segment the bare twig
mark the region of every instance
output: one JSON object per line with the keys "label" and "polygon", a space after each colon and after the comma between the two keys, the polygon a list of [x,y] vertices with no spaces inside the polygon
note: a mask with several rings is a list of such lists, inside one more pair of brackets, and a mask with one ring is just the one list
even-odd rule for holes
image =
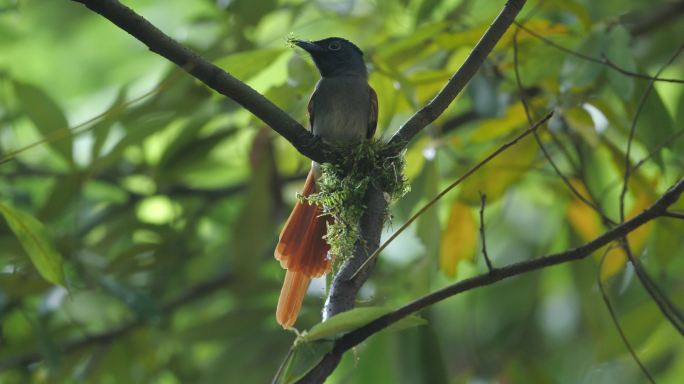
{"label": "bare twig", "polygon": [[504,279],[572,261],[584,259],[595,251],[608,244],[623,237],[651,220],[663,216],[668,208],[676,202],[684,191],[684,179],[680,179],[654,203],[640,214],[609,230],[595,239],[581,246],[559,253],[549,255],[495,269],[493,272],[483,274],[461,281],[419,298],[357,329],[342,336],[336,340],[332,348],[304,378],[301,382],[316,382],[316,378],[327,377],[325,373],[338,362],[343,353],[364,341],[369,337],[393,324],[407,316],[436,303],[466,291],[493,284]]}
{"label": "bare twig", "polygon": [[[589,200],[578,191],[561,171],[545,147],[537,131],[534,132],[534,137],[545,158],[556,174],[570,190],[580,201],[594,210],[601,216],[604,222],[615,224],[615,222],[607,216],[600,207]],[[520,29],[521,23],[516,23],[517,28],[513,36],[513,44],[514,70],[516,82],[519,92],[521,102],[523,105],[526,116],[529,124],[532,125],[533,121],[523,90],[523,86],[519,71],[517,40],[517,36]]]}
{"label": "bare twig", "polygon": [[637,78],[655,81],[678,83],[684,84],[684,80],[680,79],[665,78],[661,78],[657,75],[652,77],[641,73],[626,70],[618,66],[608,59],[606,58],[598,58],[581,53],[565,47],[556,43],[533,31],[521,24],[516,22],[514,22],[516,26],[525,31],[534,37],[542,41],[546,44],[571,55],[582,59],[588,61],[603,65],[616,71],[624,75]]}
{"label": "bare twig", "polygon": [[651,149],[647,155],[636,163],[631,167],[631,171],[633,172],[640,168],[643,164],[649,160],[657,153],[665,147],[671,145],[684,134],[684,128],[681,128],[670,135],[662,142],[655,147]]}
{"label": "bare twig", "polygon": [[661,312],[679,333],[684,337],[684,317],[669,299],[655,283],[646,272],[641,264],[634,255],[629,244],[628,238],[624,237],[620,243],[635,271],[637,277],[641,284],[659,308]]}
{"label": "bare twig", "polygon": [[290,142],[299,152],[313,160],[324,163],[331,155],[332,150],[329,146],[317,139],[307,130],[285,112],[252,88],[229,74],[217,66],[200,57],[197,53],[183,46],[161,31],[144,18],[116,0],[71,0],[83,4],[90,9],[106,18],[144,44],[152,51],[166,58],[180,67],[212,89],[228,97],[244,107]]}
{"label": "bare twig", "polygon": [[677,219],[684,220],[684,213],[674,212],[670,211],[666,211],[668,212],[665,212],[664,216]]}
{"label": "bare twig", "polygon": [[480,226],[479,230],[482,244],[482,252],[488,269],[490,273],[494,270],[492,263],[488,255],[486,246],[485,227],[484,214],[486,203],[486,194],[480,192],[480,198],[481,204],[479,213],[480,221]]}
{"label": "bare twig", "polygon": [[400,128],[393,136],[390,141],[390,145],[396,145],[402,150],[414,136],[443,113],[479,69],[491,51],[509,27],[527,0],[508,0],[500,13],[479,41],[463,64],[444,87],[427,105],[417,112],[407,121]]}
{"label": "bare twig", "polygon": [[597,281],[603,300],[610,315],[612,321],[628,351],[643,373],[651,383],[656,383],[652,377],[637,355],[626,336],[619,322],[618,318],[610,301],[605,291],[601,278],[600,272],[606,257],[611,248],[609,246],[604,253],[600,262],[597,275]]}
{"label": "bare twig", "polygon": [[412,216],[379,247],[370,255],[366,261],[352,277],[356,275],[365,265],[376,258],[384,249],[422,214],[436,203],[441,198],[454,188],[460,184],[487,163],[537,129],[552,117],[552,111],[538,122],[510,141],[505,143],[466,172],[427,203]]}

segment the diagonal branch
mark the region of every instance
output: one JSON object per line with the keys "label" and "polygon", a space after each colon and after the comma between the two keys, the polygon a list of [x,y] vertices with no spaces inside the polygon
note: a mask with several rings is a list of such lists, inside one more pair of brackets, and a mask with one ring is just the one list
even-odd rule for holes
{"label": "diagonal branch", "polygon": [[343,353],[361,343],[369,337],[393,324],[407,316],[434,304],[463,292],[489,285],[508,278],[568,262],[584,259],[595,251],[608,244],[623,237],[646,223],[659,217],[665,216],[668,208],[676,202],[684,191],[684,179],[681,179],[669,189],[652,205],[640,214],[629,220],[611,229],[592,241],[576,248],[499,268],[487,273],[464,280],[436,291],[413,301],[353,331],[348,333],[336,340],[331,351],[325,355],[313,369],[303,378],[300,382],[314,382],[318,379],[326,377],[338,363]]}
{"label": "diagonal branch", "polygon": [[390,140],[390,144],[404,148],[412,138],[441,115],[479,69],[489,54],[510,26],[526,2],[526,0],[508,0],[500,13],[471,52],[466,60],[449,81],[429,103],[415,114],[405,123],[399,129]]}
{"label": "diagonal branch", "polygon": [[147,20],[116,0],[71,0],[83,4],[90,9],[104,17],[125,31],[144,44],[152,51],[169,60],[214,90],[230,98],[245,108],[290,142],[299,152],[311,159],[320,162],[324,162],[329,159],[330,148],[311,134],[300,124],[285,112],[252,88],[215,65],[202,58],[195,52],[177,42],[157,28]]}

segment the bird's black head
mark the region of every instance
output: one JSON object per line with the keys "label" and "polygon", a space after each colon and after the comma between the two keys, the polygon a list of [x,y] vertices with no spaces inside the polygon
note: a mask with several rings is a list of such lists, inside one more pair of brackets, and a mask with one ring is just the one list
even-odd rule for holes
{"label": "bird's black head", "polygon": [[333,37],[311,42],[299,40],[294,40],[295,44],[308,52],[312,57],[322,77],[345,76],[366,76],[367,72],[363,58],[363,52],[355,45],[347,40],[337,37]]}

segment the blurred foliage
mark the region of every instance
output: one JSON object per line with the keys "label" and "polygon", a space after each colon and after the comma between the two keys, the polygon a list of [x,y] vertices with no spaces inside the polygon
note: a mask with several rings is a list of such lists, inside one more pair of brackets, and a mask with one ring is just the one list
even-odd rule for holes
{"label": "blurred foliage", "polygon": [[[296,336],[277,327],[273,315],[283,272],[271,256],[277,237],[310,163],[240,106],[212,92],[99,16],[72,1],[0,0],[0,339],[0,383],[182,383],[266,382],[274,375]],[[505,2],[499,1],[445,0],[305,1],[301,0],[131,1],[125,3],[166,32],[255,88],[304,123],[307,100],[318,76],[307,56],[285,44],[289,35],[311,40],[338,34],[363,47],[380,102],[379,136],[386,137],[445,84]],[[348,354],[329,381],[333,383],[467,383],[484,382],[639,383],[645,380],[625,349],[598,293],[596,279],[600,252],[592,259],[547,269],[457,296],[420,313],[427,325],[377,334]],[[396,204],[386,236],[447,184],[527,125],[519,95],[527,97],[534,117],[557,112],[540,138],[558,166],[581,194],[617,222],[628,132],[648,81],[623,75],[605,66],[575,57],[524,32],[518,34],[519,70],[524,89],[519,91],[514,74],[512,28],[455,104],[410,145],[406,157],[411,192]],[[604,232],[610,225],[571,192],[546,161],[534,139],[528,137],[439,202],[385,250],[362,295],[363,307],[392,308],[460,279],[486,272],[478,231],[479,192],[488,195],[485,217],[489,255],[498,267],[578,245]],[[600,59],[604,56],[625,69],[653,75],[683,41],[684,25],[682,13],[661,12],[671,1],[529,1],[519,18],[525,26],[557,44]],[[684,87],[659,81],[643,106],[632,147],[632,163],[651,157],[631,176],[625,216],[636,215],[684,172]],[[640,285],[620,248],[612,248],[600,272],[623,328],[639,356],[659,383],[679,383],[684,375],[684,343]],[[679,308],[684,307],[684,220],[660,219],[629,235],[632,247],[648,272]],[[319,321],[324,282],[314,284],[297,326],[308,330]],[[331,343],[311,342],[298,345],[298,365],[311,366]],[[660,76],[684,79],[681,56]],[[353,321],[322,335],[355,325]]]}

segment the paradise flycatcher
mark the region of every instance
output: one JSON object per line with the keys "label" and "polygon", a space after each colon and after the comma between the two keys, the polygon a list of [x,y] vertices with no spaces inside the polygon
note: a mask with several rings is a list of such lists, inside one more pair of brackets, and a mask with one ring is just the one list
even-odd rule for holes
{"label": "paradise flycatcher", "polygon": [[[371,138],[376,130],[378,111],[377,95],[368,83],[368,75],[361,50],[351,42],[337,36],[313,42],[294,40],[295,44],[310,54],[321,76],[308,103],[309,127],[313,134],[332,146],[350,146]],[[333,255],[329,255],[329,247],[324,238],[328,221],[333,219],[322,215],[321,206],[303,201],[296,204],[281,233],[274,253],[275,257],[287,271],[280,295],[276,312],[276,318],[279,324],[285,328],[291,328],[296,320],[311,279],[322,275],[330,270]],[[317,192],[316,180],[320,177],[321,171],[319,165],[313,162],[302,192],[305,197]]]}

